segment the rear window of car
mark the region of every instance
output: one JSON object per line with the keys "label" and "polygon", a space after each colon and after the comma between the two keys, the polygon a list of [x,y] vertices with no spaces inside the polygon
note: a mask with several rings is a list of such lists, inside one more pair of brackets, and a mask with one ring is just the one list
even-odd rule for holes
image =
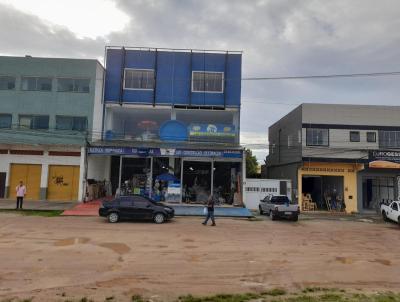
{"label": "rear window of car", "polygon": [[287,196],[275,196],[271,198],[271,203],[276,204],[281,204],[290,203],[290,201]]}

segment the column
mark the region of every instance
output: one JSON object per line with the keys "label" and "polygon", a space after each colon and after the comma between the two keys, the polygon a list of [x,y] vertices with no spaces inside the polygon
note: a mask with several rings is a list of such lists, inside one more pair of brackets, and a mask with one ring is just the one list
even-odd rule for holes
{"label": "column", "polygon": [[85,189],[86,185],[86,181],[85,176],[87,172],[88,171],[84,171],[87,169],[86,160],[86,149],[85,147],[81,147],[80,166],[79,184],[78,195],[78,201],[82,202],[83,200],[84,202],[86,195],[85,197],[86,191]]}

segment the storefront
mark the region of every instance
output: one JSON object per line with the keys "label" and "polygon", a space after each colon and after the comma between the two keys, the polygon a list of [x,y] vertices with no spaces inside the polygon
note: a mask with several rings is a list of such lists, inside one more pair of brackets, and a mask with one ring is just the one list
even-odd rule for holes
{"label": "storefront", "polygon": [[332,210],[345,211],[349,213],[357,211],[357,173],[364,168],[362,164],[346,163],[330,163],[308,162],[304,162],[302,166],[298,170],[298,190],[299,202],[302,209],[323,210]]}
{"label": "storefront", "polygon": [[89,147],[88,152],[88,183],[94,180],[104,180],[110,183],[111,189],[110,194],[139,194],[148,196],[157,201],[163,201],[173,203],[203,203],[212,191],[217,198],[220,204],[236,204],[242,202],[243,151],[239,149],[229,149],[217,150],[203,149],[155,148],[108,147]]}
{"label": "storefront", "polygon": [[369,163],[367,163],[365,169],[358,174],[358,192],[360,197],[359,202],[359,209],[363,211],[377,210],[382,202],[385,203],[400,199],[400,152],[394,151],[375,150],[369,152]]}

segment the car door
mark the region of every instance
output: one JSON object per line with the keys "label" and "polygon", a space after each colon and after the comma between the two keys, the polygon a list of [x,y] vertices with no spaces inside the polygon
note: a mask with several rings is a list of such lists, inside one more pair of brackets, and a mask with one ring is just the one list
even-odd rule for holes
{"label": "car door", "polygon": [[389,214],[388,213],[388,218],[394,221],[397,221],[398,214],[398,210],[399,210],[397,202],[393,202],[390,207]]}
{"label": "car door", "polygon": [[152,203],[145,198],[141,196],[135,196],[133,201],[134,213],[136,219],[152,219],[153,217],[153,207]]}
{"label": "car door", "polygon": [[270,198],[269,196],[265,196],[267,197],[263,197],[265,198],[260,202],[262,210],[265,212],[268,212],[267,205],[268,202]]}
{"label": "car door", "polygon": [[126,196],[125,197],[121,197],[118,199],[119,205],[118,210],[119,208],[119,213],[121,217],[121,218],[130,219],[135,219],[134,214],[133,201],[132,197]]}

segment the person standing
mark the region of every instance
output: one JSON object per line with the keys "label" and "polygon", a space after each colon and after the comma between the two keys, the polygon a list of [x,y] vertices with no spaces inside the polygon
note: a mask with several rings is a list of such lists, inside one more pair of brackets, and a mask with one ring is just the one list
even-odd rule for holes
{"label": "person standing", "polygon": [[214,196],[211,194],[208,199],[206,204],[207,208],[207,215],[205,221],[201,224],[206,225],[207,225],[208,220],[211,219],[212,223],[212,226],[216,226],[215,222],[214,213],[214,207],[215,203]]}
{"label": "person standing", "polygon": [[19,184],[16,188],[16,199],[17,197],[16,209],[22,209],[23,203],[23,198],[25,197],[26,193],[26,188],[22,181],[21,180]]}

